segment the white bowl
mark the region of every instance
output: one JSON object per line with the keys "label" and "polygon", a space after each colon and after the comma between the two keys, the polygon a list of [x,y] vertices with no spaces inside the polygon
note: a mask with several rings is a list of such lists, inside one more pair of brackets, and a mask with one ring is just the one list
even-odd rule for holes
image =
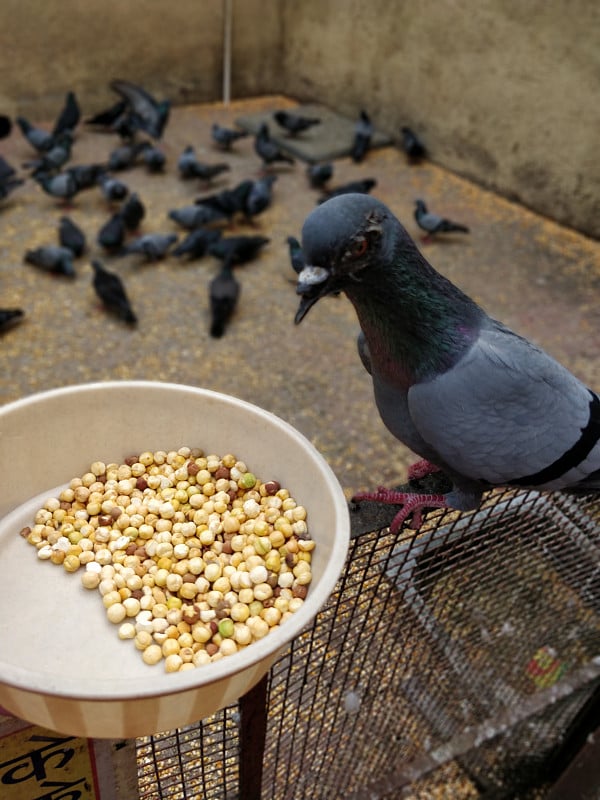
{"label": "white bowl", "polygon": [[[156,382],[124,381],[73,386],[34,395],[0,407],[0,704],[20,718],[68,734],[88,737],[129,738],[174,729],[204,718],[238,699],[261,679],[287,644],[309,624],[332,591],[345,562],[349,537],[349,517],[343,492],[328,464],[305,437],[278,417],[239,399],[194,387]],[[35,549],[18,534],[22,527],[31,523],[35,509],[61,485],[87,471],[92,461],[116,462],[145,450],[173,450],[185,445],[221,455],[232,452],[263,480],[276,479],[307,509],[309,530],[316,543],[312,561],[313,579],[304,605],[278,628],[240,652],[190,671],[167,674],[161,665],[147,666],[131,641],[119,641],[116,627],[106,620],[98,593],[81,587],[80,573],[68,574],[62,568],[37,559]]]}

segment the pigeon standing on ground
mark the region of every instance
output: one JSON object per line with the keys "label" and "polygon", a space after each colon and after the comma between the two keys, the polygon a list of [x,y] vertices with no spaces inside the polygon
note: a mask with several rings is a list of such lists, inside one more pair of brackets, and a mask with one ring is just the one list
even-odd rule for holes
{"label": "pigeon standing on ground", "polygon": [[38,174],[34,175],[34,179],[46,193],[55,198],[62,201],[67,202],[76,195],[79,189],[73,176],[67,171],[61,172],[54,175],[42,174]]}
{"label": "pigeon standing on ground", "polygon": [[149,172],[156,173],[163,171],[166,163],[166,157],[164,152],[159,147],[148,144],[142,151],[142,160]]}
{"label": "pigeon standing on ground", "polygon": [[232,265],[246,263],[256,258],[263,247],[270,242],[269,238],[259,235],[254,236],[240,235],[236,236],[224,237],[209,245],[208,252],[212,255],[216,257],[232,264]]}
{"label": "pigeon standing on ground", "polygon": [[125,199],[129,193],[129,187],[122,181],[106,173],[102,173],[98,179],[98,184],[106,200],[110,203],[119,202]]}
{"label": "pigeon standing on ground", "polygon": [[296,318],[298,324],[318,298],[342,289],[353,304],[360,323],[359,350],[363,363],[371,374],[379,413],[391,433],[430,465],[430,471],[441,470],[453,482],[450,493],[435,495],[404,493],[384,489],[355,495],[355,500],[375,500],[403,506],[390,527],[396,531],[412,512],[414,526],[419,526],[423,509],[442,506],[465,511],[479,506],[483,492],[494,486],[515,486],[547,491],[562,490],[581,492],[600,490],[600,398],[547,353],[495,320],[429,264],[395,216],[383,203],[365,195],[344,195],[321,205],[306,218],[302,233],[302,246],[308,265],[299,275],[297,291],[302,297]]}
{"label": "pigeon standing on ground", "polygon": [[404,126],[401,128],[402,140],[401,138],[402,147],[407,156],[410,161],[417,162],[426,156],[426,150],[424,145],[416,134],[408,126]]}
{"label": "pigeon standing on ground", "polygon": [[414,212],[414,217],[419,227],[426,232],[426,236],[423,241],[429,241],[433,235],[440,233],[459,232],[468,233],[469,229],[465,225],[459,224],[428,211],[426,204],[422,199],[415,200],[416,206]]}
{"label": "pigeon standing on ground", "polygon": [[354,162],[360,162],[364,159],[371,144],[371,140],[374,132],[373,126],[369,116],[366,111],[361,110],[358,121],[355,126],[354,137],[350,152],[351,157]]}
{"label": "pigeon standing on ground", "polygon": [[203,257],[207,252],[209,245],[219,240],[222,234],[219,230],[204,227],[200,227],[191,231],[187,237],[173,249],[172,254],[177,257],[186,256],[190,260]]}
{"label": "pigeon standing on ground", "polygon": [[231,261],[225,260],[218,274],[211,281],[209,285],[210,321],[210,335],[214,338],[222,337],[229,321],[233,314],[238,303],[240,292],[240,285],[233,273]]}
{"label": "pigeon standing on ground", "polygon": [[106,168],[110,171],[118,171],[128,169],[132,167],[137,163],[138,159],[148,143],[145,141],[140,142],[127,142],[123,144],[111,151]]}
{"label": "pigeon standing on ground", "polygon": [[230,170],[230,165],[225,162],[221,162],[213,164],[207,164],[203,163],[198,160],[193,146],[188,145],[181,154],[178,160],[178,169],[181,178],[186,179],[198,178],[204,181],[209,182],[223,172]]}
{"label": "pigeon standing on ground", "polygon": [[70,160],[73,140],[72,132],[64,131],[56,136],[52,147],[48,150],[38,159],[34,161],[24,162],[23,167],[34,170],[32,175],[56,172]]}
{"label": "pigeon standing on ground", "polygon": [[277,179],[277,175],[269,175],[254,181],[246,199],[244,210],[248,217],[253,217],[264,211],[271,205],[273,192],[273,185]]}
{"label": "pigeon standing on ground", "polygon": [[17,116],[16,121],[22,133],[29,143],[38,153],[42,154],[50,149],[54,143],[54,138],[51,133],[35,126],[22,116]]}
{"label": "pigeon standing on ground", "polygon": [[321,123],[321,118],[309,117],[282,110],[274,112],[273,116],[278,125],[288,132],[290,135],[294,136],[311,128],[312,127]]}
{"label": "pigeon standing on ground", "polygon": [[130,231],[136,231],[144,218],[146,210],[137,192],[132,192],[122,206],[120,212],[123,223],[126,229]]}
{"label": "pigeon standing on ground", "polygon": [[92,265],[94,272],[92,283],[94,289],[107,311],[112,313],[129,324],[135,324],[137,321],[137,317],[133,310],[120,276],[106,269],[99,260],[92,260]]}
{"label": "pigeon standing on ground", "polygon": [[24,179],[17,177],[15,169],[0,155],[0,200],[4,199],[15,189],[24,184]]}
{"label": "pigeon standing on ground", "polygon": [[97,235],[97,241],[99,245],[109,251],[117,251],[123,244],[126,234],[126,226],[122,212],[118,211],[113,214],[101,227]]}
{"label": "pigeon standing on ground", "polygon": [[120,251],[120,255],[126,255],[137,254],[142,255],[148,261],[157,261],[166,256],[169,250],[179,237],[175,234],[148,233],[136,238],[128,244]]}
{"label": "pigeon standing on ground", "polygon": [[214,194],[201,196],[195,200],[195,204],[207,207],[218,213],[221,217],[230,219],[237,213],[247,214],[247,199],[254,186],[254,181],[247,179],[234,186],[232,189],[226,189]]}
{"label": "pigeon standing on ground", "polygon": [[256,135],[254,145],[255,151],[262,161],[265,167],[269,166],[277,162],[284,162],[290,164],[295,164],[294,159],[282,151],[276,142],[271,138],[268,125],[266,123],[262,123]]}
{"label": "pigeon standing on ground", "polygon": [[19,308],[4,309],[0,307],[0,332],[4,332],[18,323],[24,318],[24,311]]}
{"label": "pigeon standing on ground", "polygon": [[73,263],[73,252],[68,248],[57,245],[39,246],[34,249],[27,250],[24,257],[25,262],[47,272],[63,275],[72,278],[76,275]]}
{"label": "pigeon standing on ground", "polygon": [[374,178],[366,178],[357,180],[326,190],[326,193],[316,202],[322,203],[331,198],[342,194],[359,193],[368,194],[377,184],[377,180]]}
{"label": "pigeon standing on ground", "polygon": [[214,142],[223,150],[230,150],[232,146],[238,139],[246,137],[249,135],[248,131],[239,129],[234,129],[228,128],[217,123],[213,123],[211,129],[211,135]]}
{"label": "pigeon standing on ground", "polygon": [[144,88],[129,81],[123,80],[113,80],[110,84],[111,88],[120,95],[127,104],[127,111],[132,129],[143,131],[154,139],[161,139],[170,114],[170,100],[158,101]]}
{"label": "pigeon standing on ground", "polygon": [[79,257],[84,253],[86,245],[86,240],[83,231],[73,221],[69,216],[62,216],[59,221],[59,242],[62,247],[66,247],[72,252],[74,257]]}
{"label": "pigeon standing on ground", "polygon": [[330,162],[317,164],[307,166],[307,175],[311,188],[323,188],[326,183],[333,177],[333,166]]}
{"label": "pigeon standing on ground", "polygon": [[168,217],[175,222],[181,227],[187,230],[191,230],[211,223],[224,218],[224,214],[220,211],[212,207],[200,204],[195,204],[176,208],[168,211]]}
{"label": "pigeon standing on ground", "polygon": [[78,191],[91,188],[96,186],[98,179],[105,169],[104,165],[96,163],[85,165],[77,165],[69,167],[65,170],[74,180]]}

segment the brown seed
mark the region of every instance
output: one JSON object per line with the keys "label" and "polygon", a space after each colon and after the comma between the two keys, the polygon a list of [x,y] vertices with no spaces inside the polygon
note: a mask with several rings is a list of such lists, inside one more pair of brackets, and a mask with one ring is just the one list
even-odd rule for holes
{"label": "brown seed", "polygon": [[212,642],[208,642],[205,646],[205,650],[210,656],[214,655],[218,652],[219,648],[216,644]]}
{"label": "brown seed", "polygon": [[222,546],[222,553],[229,555],[233,554],[233,550],[230,539],[225,539]]}
{"label": "brown seed", "polygon": [[103,514],[98,516],[98,525],[103,527],[110,526],[114,519],[110,514]]}
{"label": "brown seed", "polygon": [[287,552],[285,557],[285,561],[287,566],[291,569],[297,563],[297,559],[295,555],[292,553]]}
{"label": "brown seed", "polygon": [[308,586],[295,583],[292,586],[292,593],[294,597],[302,599],[306,599]]}
{"label": "brown seed", "polygon": [[134,543],[130,543],[132,544],[128,545],[125,551],[127,555],[132,556],[130,555],[135,555],[137,547]]}
{"label": "brown seed", "polygon": [[194,462],[196,461],[189,461],[186,466],[187,468],[188,475],[193,476],[197,475],[200,470],[200,467]]}
{"label": "brown seed", "polygon": [[134,455],[131,455],[124,459],[124,463],[130,466],[138,462],[138,456]]}
{"label": "brown seed", "polygon": [[144,593],[143,593],[142,589],[135,589],[131,591],[131,597],[132,597],[139,600],[142,597]]}
{"label": "brown seed", "polygon": [[137,478],[136,483],[136,488],[141,491],[144,491],[148,486],[146,479],[141,476]]}
{"label": "brown seed", "polygon": [[186,573],[182,576],[182,578],[184,583],[190,583],[194,584],[198,577],[198,576],[193,574],[190,572]]}
{"label": "brown seed", "polygon": [[264,490],[266,494],[271,496],[276,494],[281,488],[280,484],[276,481],[271,480],[266,482],[263,486]]}
{"label": "brown seed", "polygon": [[137,546],[134,555],[138,556],[139,558],[143,560],[147,558],[147,554],[145,549],[144,546]]}
{"label": "brown seed", "polygon": [[113,506],[110,511],[110,515],[114,521],[115,520],[121,515],[121,514],[123,510],[121,507],[117,506]]}
{"label": "brown seed", "polygon": [[25,527],[21,529],[20,534],[23,538],[27,538],[27,537],[31,532],[31,528],[29,527]]}
{"label": "brown seed", "polygon": [[218,627],[217,623],[213,620],[211,620],[208,624],[209,627],[213,635],[217,633],[218,631]]}
{"label": "brown seed", "polygon": [[187,604],[182,606],[182,615],[183,621],[191,625],[197,622],[200,618],[200,613],[197,605],[191,605]]}
{"label": "brown seed", "polygon": [[230,470],[224,466],[220,466],[215,473],[215,479],[225,479],[230,480]]}

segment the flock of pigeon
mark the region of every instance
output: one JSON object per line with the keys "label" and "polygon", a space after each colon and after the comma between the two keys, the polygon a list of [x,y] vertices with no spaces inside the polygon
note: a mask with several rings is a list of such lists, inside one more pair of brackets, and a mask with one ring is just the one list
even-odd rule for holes
{"label": "flock of pigeon", "polygon": [[[16,124],[36,155],[22,165],[31,180],[66,207],[78,193],[96,187],[116,209],[97,232],[97,243],[108,258],[134,255],[151,262],[170,256],[192,260],[210,254],[223,262],[220,271],[209,283],[210,335],[217,338],[223,335],[238,303],[241,288],[233,267],[254,260],[270,239],[261,235],[223,235],[222,226],[238,219],[251,221],[271,205],[276,174],[270,169],[279,164],[294,165],[294,160],[271,136],[268,123],[262,123],[254,138],[254,149],[264,168],[259,178],[249,178],[232,187],[198,197],[193,204],[168,210],[168,217],[187,234],[181,241],[176,233],[138,233],[146,211],[141,198],[118,176],[141,162],[151,173],[164,171],[166,157],[159,144],[170,116],[170,101],[159,101],[142,87],[125,80],[115,80],[109,85],[119,98],[114,104],[83,121],[90,128],[119,136],[119,144],[109,154],[105,163],[70,165],[76,129],[81,121],[81,109],[73,91],[67,92],[64,104],[51,131],[36,126],[23,117],[16,117]],[[71,278],[76,275],[73,260],[86,252],[86,236],[69,216],[59,219],[58,243],[26,250],[23,261],[40,269]],[[138,321],[121,277],[98,258],[92,258],[93,286],[104,308],[132,326]],[[369,193],[377,183],[375,178],[365,178],[334,187],[329,184],[335,170],[331,162],[309,165],[306,172],[310,186],[323,192],[317,203],[345,193]],[[230,168],[227,162],[207,164],[199,160],[192,144],[184,148],[176,164],[181,180],[198,179],[208,184]],[[415,220],[429,237],[442,232],[468,232],[468,228],[429,212],[423,200],[416,201]],[[301,136],[304,131],[321,123],[320,119],[282,110],[272,113],[274,123],[292,137]],[[357,164],[367,156],[374,130],[368,114],[362,110],[356,124],[350,155]],[[230,151],[238,139],[249,135],[248,131],[224,126],[214,122],[211,129],[212,142],[224,152]],[[25,182],[24,178],[0,155],[0,202]],[[402,145],[409,159],[416,162],[427,156],[422,141],[406,126],[402,130]],[[305,267],[300,246],[295,237],[288,237],[291,265],[298,274]],[[0,331],[23,319],[23,309],[0,308]],[[0,139],[9,134],[13,125],[9,118],[0,115]]]}

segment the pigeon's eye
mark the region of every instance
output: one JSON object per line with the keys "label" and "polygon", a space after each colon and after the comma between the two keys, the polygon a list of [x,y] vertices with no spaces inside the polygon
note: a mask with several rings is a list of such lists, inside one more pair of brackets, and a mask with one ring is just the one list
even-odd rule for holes
{"label": "pigeon's eye", "polygon": [[351,245],[349,249],[349,257],[352,259],[357,259],[363,256],[367,252],[368,248],[368,242],[367,238],[361,238],[354,241]]}

